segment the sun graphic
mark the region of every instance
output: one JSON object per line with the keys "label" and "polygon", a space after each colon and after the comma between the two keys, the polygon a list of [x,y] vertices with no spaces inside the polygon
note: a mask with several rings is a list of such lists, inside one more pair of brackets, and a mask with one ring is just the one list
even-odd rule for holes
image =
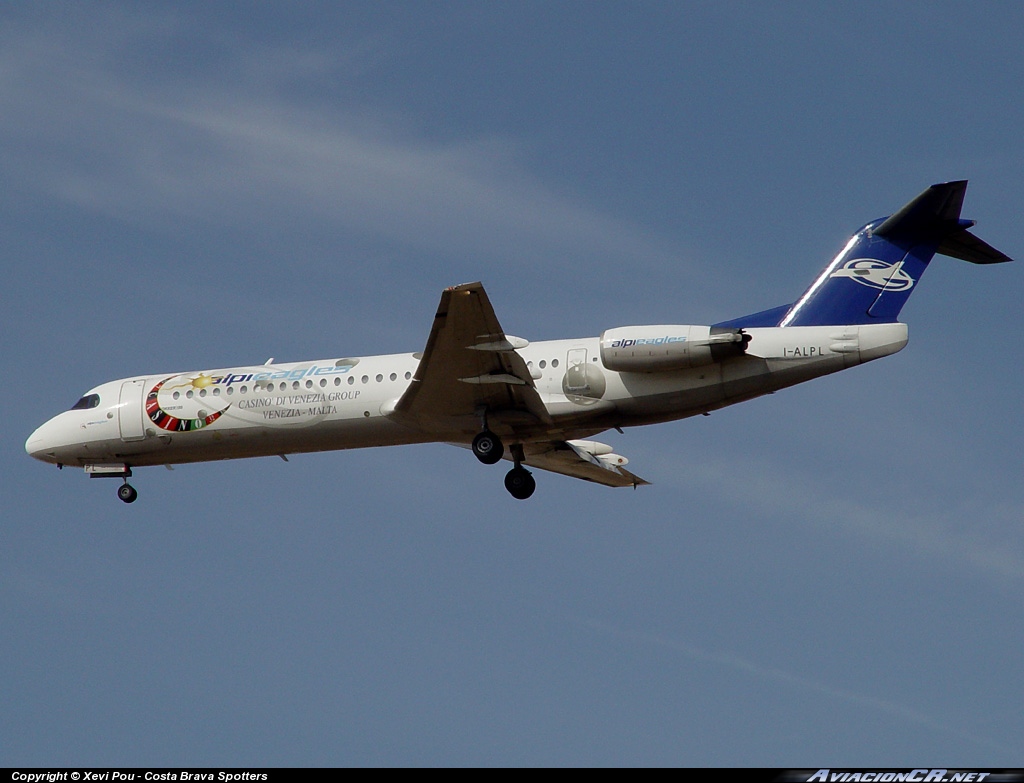
{"label": "sun graphic", "polygon": [[188,380],[187,382],[169,387],[169,389],[176,389],[188,387],[194,390],[204,389],[212,385],[214,381],[213,377],[202,372],[201,374]]}

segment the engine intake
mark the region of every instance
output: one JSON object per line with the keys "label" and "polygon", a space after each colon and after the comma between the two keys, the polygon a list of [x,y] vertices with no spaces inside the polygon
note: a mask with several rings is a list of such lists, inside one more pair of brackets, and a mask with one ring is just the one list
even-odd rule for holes
{"label": "engine intake", "polygon": [[658,372],[687,369],[707,365],[744,353],[751,338],[738,329],[693,325],[649,325],[610,329],[602,333],[600,344],[601,359],[604,366],[616,372]]}

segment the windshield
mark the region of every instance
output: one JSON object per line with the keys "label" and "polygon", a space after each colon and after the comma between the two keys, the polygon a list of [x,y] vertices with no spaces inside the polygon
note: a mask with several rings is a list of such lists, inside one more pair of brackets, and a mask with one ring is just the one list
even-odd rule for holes
{"label": "windshield", "polygon": [[89,394],[81,398],[72,406],[71,410],[78,410],[89,409],[97,407],[100,402],[100,398],[98,394]]}

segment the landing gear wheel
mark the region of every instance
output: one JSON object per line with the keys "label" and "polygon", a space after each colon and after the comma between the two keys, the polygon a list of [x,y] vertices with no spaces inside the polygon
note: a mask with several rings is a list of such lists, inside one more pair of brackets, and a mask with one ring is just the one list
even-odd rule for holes
{"label": "landing gear wheel", "polygon": [[120,500],[126,503],[132,503],[137,499],[138,495],[137,491],[128,483],[124,483],[117,491],[117,494]]}
{"label": "landing gear wheel", "polygon": [[483,463],[488,465],[497,463],[504,456],[504,446],[498,436],[489,430],[485,430],[474,437],[472,444],[472,450],[476,457]]}
{"label": "landing gear wheel", "polygon": [[505,486],[509,493],[515,498],[520,500],[524,500],[532,496],[536,488],[536,484],[535,480],[530,472],[524,468],[517,466],[507,473],[504,480]]}

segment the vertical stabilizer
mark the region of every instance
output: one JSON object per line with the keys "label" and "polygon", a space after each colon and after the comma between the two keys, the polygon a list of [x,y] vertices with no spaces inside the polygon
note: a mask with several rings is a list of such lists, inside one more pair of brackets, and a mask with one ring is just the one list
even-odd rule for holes
{"label": "vertical stabilizer", "polygon": [[938,252],[976,263],[996,263],[1011,260],[973,235],[968,229],[975,224],[959,218],[968,182],[957,181],[933,185],[888,218],[873,221],[859,230],[836,257],[781,319],[779,326],[851,325],[895,322],[932,258]]}

